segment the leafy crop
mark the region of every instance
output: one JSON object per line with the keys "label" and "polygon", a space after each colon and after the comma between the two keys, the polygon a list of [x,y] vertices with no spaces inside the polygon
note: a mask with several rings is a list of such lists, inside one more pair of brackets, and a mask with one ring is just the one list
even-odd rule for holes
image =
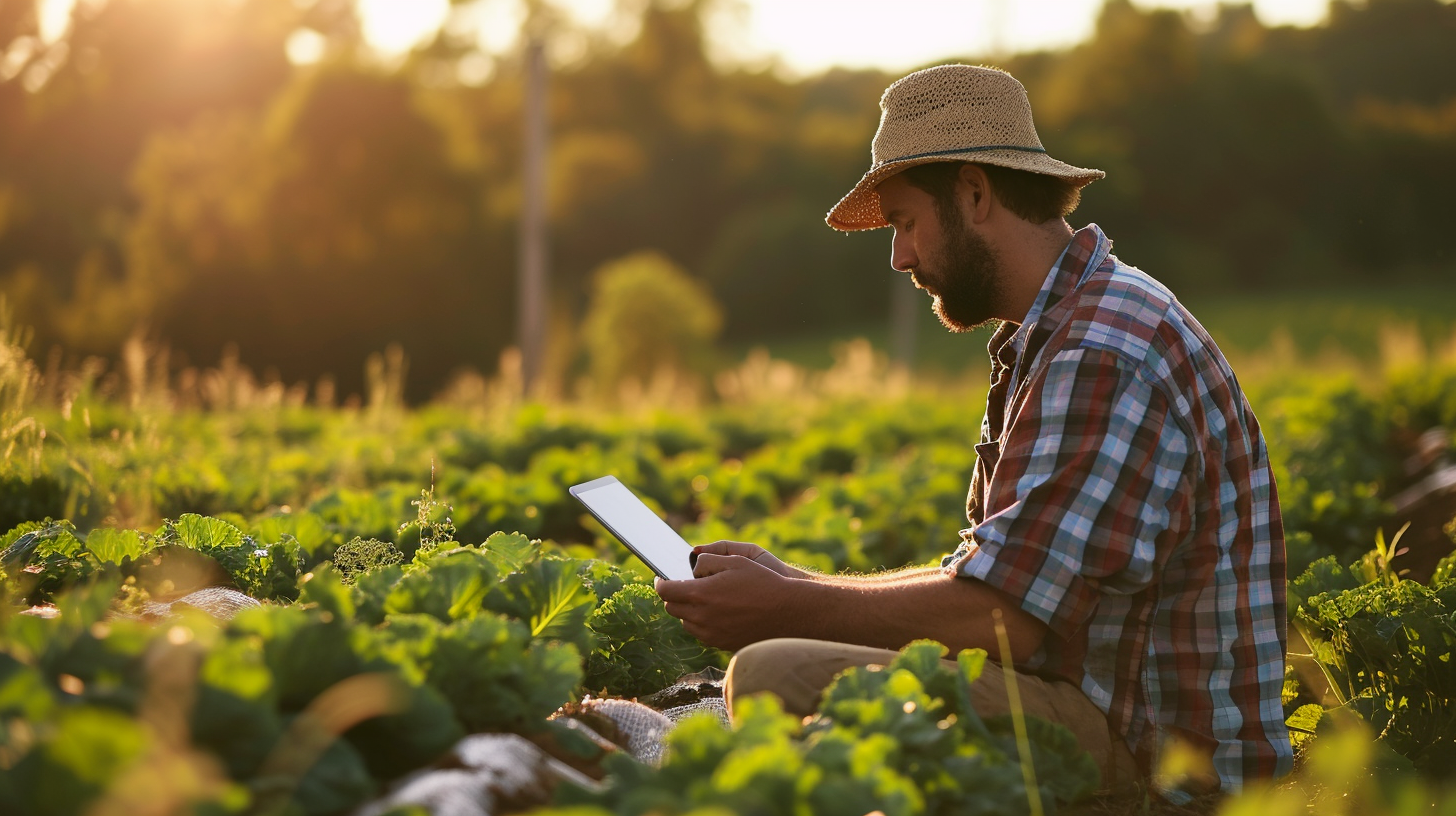
{"label": "leafy crop", "polygon": [[[1456,712],[1450,703],[1456,695],[1456,582],[1451,582],[1452,560],[1443,561],[1430,585],[1404,579],[1387,569],[1389,548],[1380,539],[1377,549],[1345,569],[1329,557],[1315,562],[1305,574],[1291,584],[1291,608],[1340,708],[1356,713],[1373,727],[1383,746],[1408,759],[1418,770],[1443,774],[1456,760]],[[1318,706],[1308,705],[1295,712],[1289,721],[1296,734],[1315,733],[1324,713]]]}
{"label": "leafy crop", "polygon": [[166,521],[154,536],[158,546],[181,546],[214,560],[227,572],[236,587],[255,598],[273,600],[291,600],[297,597],[297,586],[305,564],[303,548],[290,536],[284,536],[279,542],[263,545],[226,521],[187,513],[175,521]]}
{"label": "leafy crop", "polygon": [[[83,812],[103,797],[114,812],[143,812],[123,790],[166,791],[181,811],[343,812],[390,780],[426,764],[458,735],[474,730],[536,731],[554,706],[588,692],[640,696],[725,657],[696,643],[665,610],[630,555],[582,511],[563,486],[611,472],[633,486],[690,541],[754,540],[809,568],[863,572],[932,561],[954,547],[963,518],[982,394],[969,390],[889,399],[819,393],[674,411],[611,413],[590,405],[433,405],[417,411],[378,412],[266,406],[198,412],[111,403],[88,391],[32,412],[49,434],[0,485],[0,508],[24,521],[0,540],[0,812]],[[1368,719],[1379,735],[1383,767],[1412,764],[1434,774],[1451,761],[1451,562],[1441,565],[1428,585],[1410,584],[1390,563],[1395,543],[1360,558],[1407,476],[1408,443],[1433,424],[1454,425],[1451,374],[1368,380],[1292,377],[1246,382],[1265,429],[1283,503],[1291,571],[1289,605],[1338,695],[1330,701],[1291,678],[1284,703],[1306,755],[1332,732],[1323,702]],[[767,813],[847,803],[862,793],[887,812],[973,812],[979,801],[1014,813],[1027,800],[1009,724],[987,718],[983,732],[956,714],[955,682],[905,664],[921,691],[887,673],[847,676],[832,706],[807,725],[750,703],[733,733],[690,722],[661,775],[614,759],[615,771],[669,811],[727,803]],[[223,624],[188,613],[155,626],[130,619],[199,586],[222,584],[268,602]],[[1071,747],[1029,722],[1040,799],[1049,807],[1081,790]],[[621,782],[603,803],[621,814],[641,805]],[[24,606],[53,604],[59,621],[12,614]],[[320,713],[355,713],[318,730]],[[819,780],[809,791],[786,768]]]}
{"label": "leafy crop", "polygon": [[[642,589],[609,565],[563,557],[518,534],[496,534],[478,546],[464,546],[439,536],[409,564],[395,563],[380,542],[346,544],[334,551],[348,564],[352,550],[374,556],[356,560],[348,575],[327,562],[300,576],[305,550],[291,537],[264,548],[224,519],[186,515],[151,534],[103,529],[81,537],[64,521],[30,525],[3,538],[10,563],[40,565],[5,582],[16,601],[40,591],[59,605],[55,620],[0,611],[0,812],[79,813],[101,800],[123,809],[117,788],[166,767],[210,782],[175,792],[199,812],[254,810],[303,814],[345,813],[378,791],[381,784],[434,761],[465,733],[509,730],[528,733],[547,728],[545,717],[582,691],[584,656],[600,645],[588,622],[598,606],[595,590],[613,595]],[[243,611],[226,623],[196,612],[157,625],[114,615],[125,571],[181,551],[215,566],[217,576],[260,596],[295,600]],[[634,652],[635,669],[670,683],[679,669],[699,668],[682,654]],[[676,644],[690,640],[676,620],[664,616],[634,621],[645,630],[637,642]]]}
{"label": "leafy crop", "polygon": [[587,659],[584,685],[590,689],[609,689],[622,696],[635,697],[661,690],[701,665],[707,653],[701,643],[686,633],[681,624],[667,614],[661,599],[652,588],[644,584],[631,583],[624,586],[612,594],[593,611],[586,622],[594,636],[594,647]]}
{"label": "leafy crop", "polygon": [[[709,807],[732,813],[793,816],[805,813],[853,816],[877,810],[891,816],[918,814],[1013,814],[1034,812],[1033,796],[1042,812],[1053,813],[1056,805],[1085,798],[1098,786],[1097,766],[1066,728],[1029,719],[1030,756],[1019,755],[1011,716],[982,718],[970,704],[969,688],[986,665],[983,650],[962,651],[953,670],[941,660],[946,648],[930,641],[911,644],[883,670],[856,668],[844,672],[827,691],[819,712],[804,722],[782,712],[775,698],[764,696],[738,701],[733,730],[724,730],[712,716],[698,715],[685,721],[669,735],[670,754],[661,770],[643,766],[623,756],[607,758],[612,784],[603,794],[564,791],[564,804],[597,805],[597,812],[629,816],[678,814]],[[1029,792],[1023,783],[1022,761],[1032,763],[1039,786]]]}
{"label": "leafy crop", "polygon": [[361,575],[379,567],[388,566],[401,563],[402,555],[393,544],[375,539],[366,539],[355,537],[335,550],[331,558],[332,562],[339,571],[345,583],[352,583]]}

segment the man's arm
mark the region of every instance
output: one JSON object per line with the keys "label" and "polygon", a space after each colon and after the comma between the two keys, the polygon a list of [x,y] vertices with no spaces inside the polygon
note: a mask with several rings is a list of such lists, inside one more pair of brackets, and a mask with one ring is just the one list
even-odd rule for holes
{"label": "man's arm", "polygon": [[841,574],[823,574],[785,563],[763,547],[752,543],[722,540],[710,544],[697,546],[692,549],[701,559],[705,555],[715,555],[720,556],[735,555],[748,558],[786,577],[810,580],[832,584],[861,586],[867,584],[895,583],[912,574],[925,574],[942,571],[939,567],[911,567],[861,575]]}
{"label": "man's arm", "polygon": [[696,580],[656,582],[669,612],[683,620],[686,629],[707,644],[731,650],[774,637],[802,637],[898,650],[915,639],[936,639],[954,652],[967,648],[983,648],[994,658],[1001,658],[992,611],[1001,609],[1014,663],[1027,661],[1042,643],[1046,626],[1010,599],[980,581],[964,579],[934,568],[901,572],[892,580],[846,583],[787,577],[745,556],[701,554]]}

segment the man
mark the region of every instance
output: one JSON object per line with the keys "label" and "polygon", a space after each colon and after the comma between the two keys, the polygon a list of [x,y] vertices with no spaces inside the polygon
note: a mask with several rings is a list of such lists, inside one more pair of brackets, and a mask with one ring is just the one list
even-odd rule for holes
{"label": "man", "polygon": [[[1110,254],[1110,242],[1094,224],[1074,232],[1064,219],[1079,202],[1080,188],[1104,174],[1049,158],[1036,133],[1024,88],[1005,72],[952,64],[910,74],[885,91],[871,169],[826,219],[840,231],[893,226],[892,265],[932,295],[941,323],[957,333],[994,319],[1002,321],[991,341],[992,379],[960,546],[938,566],[862,577],[819,576],[788,566],[756,545],[723,541],[700,548],[695,580],[657,583],[668,610],[705,643],[739,650],[729,670],[728,697],[774,691],[794,713],[810,714],[835,673],[854,665],[883,664],[914,638],[934,638],[953,650],[980,648],[1013,664],[1025,712],[1067,725],[1099,761],[1106,789],[1126,794],[1155,769],[1160,752],[1176,741],[1204,755],[1212,772],[1205,783],[1234,791],[1248,780],[1282,774],[1292,765],[1280,698],[1285,656],[1285,569],[1282,527],[1264,439],[1229,366],[1203,329],[1161,284]],[[984,714],[1008,710],[1002,671],[985,671],[972,696]],[[1010,655],[998,648],[997,626],[1004,626]]]}

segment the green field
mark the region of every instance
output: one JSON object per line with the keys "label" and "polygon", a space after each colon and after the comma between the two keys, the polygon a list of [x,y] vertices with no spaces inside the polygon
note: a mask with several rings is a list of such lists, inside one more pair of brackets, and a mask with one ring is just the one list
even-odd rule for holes
{"label": "green field", "polygon": [[[690,541],[752,540],[815,570],[860,572],[933,562],[956,545],[985,386],[962,377],[899,378],[868,346],[850,347],[826,370],[755,357],[719,373],[722,394],[648,391],[624,402],[525,403],[494,383],[413,409],[386,382],[358,407],[324,407],[233,367],[194,372],[195,382],[142,375],[127,383],[72,371],[45,376],[10,344],[0,394],[6,456],[0,478],[4,596],[0,603],[0,808],[9,813],[125,813],[162,795],[180,812],[345,814],[438,759],[465,733],[519,733],[608,779],[605,791],[557,790],[581,814],[687,813],[711,803],[738,813],[942,813],[978,802],[998,813],[1030,812],[1032,800],[1098,814],[1178,811],[1091,801],[1087,757],[1042,723],[1020,744],[1012,721],[977,723],[955,691],[981,668],[969,655],[960,674],[939,668],[932,646],[909,651],[891,672],[845,678],[816,718],[801,723],[769,706],[753,708],[731,733],[709,718],[687,721],[672,734],[670,759],[660,770],[579,742],[545,716],[587,695],[642,696],[727,656],[700,646],[664,611],[643,570],[566,495],[565,486],[612,472],[644,494]],[[1447,689],[1456,688],[1456,587],[1439,523],[1404,535],[1429,542],[1420,581],[1401,579],[1402,560],[1374,547],[1403,523],[1389,500],[1406,483],[1413,441],[1433,426],[1456,427],[1456,360],[1425,350],[1406,359],[1331,357],[1313,367],[1288,351],[1252,354],[1243,380],[1270,442],[1283,506],[1291,573],[1291,610],[1314,656],[1292,660],[1284,706],[1301,744],[1300,772],[1277,788],[1227,802],[1199,800],[1202,812],[1300,814],[1342,800],[1358,813],[1415,813],[1391,802],[1455,802],[1441,787],[1456,732]],[[264,603],[228,621],[189,611],[169,618],[147,612],[198,586],[228,586]],[[1203,309],[1236,337],[1293,310],[1272,300],[1257,307]],[[351,719],[319,723],[344,700],[354,700]],[[1197,770],[1174,759],[1161,771],[1169,781]],[[1027,787],[1022,744],[1039,782]],[[195,702],[160,707],[158,694]]]}
{"label": "green field", "polygon": [[[1451,354],[1456,342],[1456,285],[1412,285],[1407,283],[1386,288],[1357,289],[1344,286],[1325,291],[1279,291],[1241,295],[1188,295],[1180,298],[1234,362],[1278,355],[1286,365],[1297,360],[1368,364],[1413,353],[1418,347],[1427,352]],[[950,375],[980,378],[987,367],[984,349],[990,333],[985,329],[966,335],[951,334],[938,324],[930,311],[929,298],[921,298],[924,304],[916,324],[916,373],[936,380]],[[816,369],[833,365],[835,346],[863,336],[879,351],[889,353],[889,327],[884,324],[868,329],[822,333],[764,343],[735,345],[730,356],[739,357],[755,344],[765,347],[773,356]]]}

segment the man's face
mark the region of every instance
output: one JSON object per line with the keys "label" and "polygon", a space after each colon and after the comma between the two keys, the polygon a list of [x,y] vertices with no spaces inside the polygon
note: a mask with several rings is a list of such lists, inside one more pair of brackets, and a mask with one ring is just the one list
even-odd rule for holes
{"label": "man's face", "polygon": [[893,176],[877,186],[882,213],[894,230],[891,266],[910,275],[917,286],[933,295],[933,309],[944,326],[954,332],[969,332],[996,317],[1002,298],[1001,282],[1003,277],[999,258],[983,237],[968,226],[959,208],[937,207],[935,198],[899,176]]}

